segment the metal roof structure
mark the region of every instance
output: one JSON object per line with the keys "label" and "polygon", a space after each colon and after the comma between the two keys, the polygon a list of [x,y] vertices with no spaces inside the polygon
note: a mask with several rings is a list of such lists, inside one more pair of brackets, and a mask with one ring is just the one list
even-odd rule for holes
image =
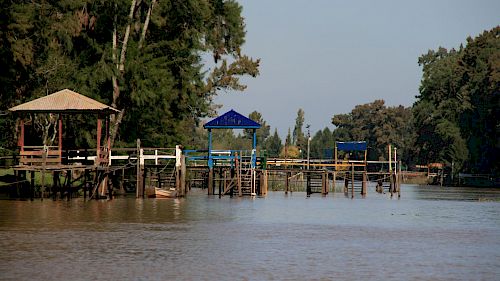
{"label": "metal roof structure", "polygon": [[350,142],[336,142],[336,145],[338,150],[347,151],[363,151],[367,150],[367,145],[366,141],[352,141]]}
{"label": "metal roof structure", "polygon": [[119,112],[119,110],[99,102],[95,100],[75,92],[68,89],[64,89],[55,93],[15,106],[8,110],[12,112],[25,113],[97,113],[114,114]]}
{"label": "metal roof structure", "polygon": [[257,129],[261,127],[260,124],[250,119],[231,109],[231,110],[220,116],[210,121],[204,125],[204,129]]}

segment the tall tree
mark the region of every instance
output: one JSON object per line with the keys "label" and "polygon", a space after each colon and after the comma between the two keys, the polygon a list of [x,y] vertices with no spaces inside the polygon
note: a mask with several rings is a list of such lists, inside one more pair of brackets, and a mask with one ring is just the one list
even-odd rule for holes
{"label": "tall tree", "polygon": [[304,142],[304,134],[302,129],[304,124],[305,119],[304,114],[305,116],[303,109],[299,109],[297,113],[297,116],[295,122],[295,126],[293,132],[293,137],[292,141],[293,145],[301,146]]}
{"label": "tall tree", "polygon": [[[260,124],[261,126],[262,127],[256,130],[256,135],[257,143],[258,147],[263,147],[267,138],[269,137],[270,133],[270,127],[259,112],[255,111],[253,111],[253,112],[249,114],[249,118],[254,121]],[[248,139],[252,139],[253,137],[253,130],[251,129],[244,129],[244,134]]]}
{"label": "tall tree", "polygon": [[[0,61],[2,69],[9,70],[6,75],[2,74],[2,79],[14,79],[18,82],[5,85],[5,92],[17,98],[5,99],[7,106],[54,92],[63,88],[69,88],[118,108],[122,111],[113,119],[112,134],[117,143],[133,143],[136,138],[144,139],[145,145],[165,146],[187,141],[200,119],[214,113],[213,97],[221,90],[241,90],[245,88],[238,78],[245,75],[257,76],[259,61],[242,54],[240,49],[245,37],[244,22],[241,16],[242,7],[234,0],[186,1],[129,0],[100,1],[68,0],[70,1],[18,2],[10,1],[2,2],[2,19],[7,18],[8,22],[0,35],[5,54]],[[214,62],[209,71],[202,58],[206,54],[213,54]],[[84,124],[83,117],[76,121]]]}
{"label": "tall tree", "polygon": [[462,84],[460,95],[469,97],[471,106],[466,108],[460,120],[461,131],[467,142],[467,146],[469,151],[468,164],[468,169],[473,172],[478,173],[493,173],[500,174],[500,164],[497,156],[500,155],[500,101],[500,25],[489,31],[486,31],[477,37],[467,39],[467,45],[462,54],[458,62],[459,68],[459,73],[463,73],[462,77]]}
{"label": "tall tree", "polygon": [[421,162],[443,162],[449,165],[454,163],[455,171],[459,171],[463,165],[466,171],[477,173],[499,173],[499,165],[495,155],[500,153],[498,142],[499,127],[500,65],[500,27],[497,26],[473,39],[468,37],[466,47],[460,46],[459,50],[439,48],[436,52],[431,50],[419,58],[419,64],[423,66],[423,76],[420,88],[420,94],[415,102],[413,112],[417,134],[417,156]]}
{"label": "tall tree", "polygon": [[410,156],[408,150],[411,146],[412,139],[411,110],[402,106],[394,107],[386,107],[384,100],[377,100],[372,103],[361,105],[357,105],[350,113],[334,115],[332,119],[332,124],[336,126],[334,134],[338,131],[337,135],[342,136],[337,140],[352,141],[367,141],[369,149],[368,152],[368,158],[374,160],[387,160],[387,146],[391,144],[398,148],[404,160],[407,162]]}
{"label": "tall tree", "polygon": [[276,130],[275,128],[274,134],[266,140],[265,144],[265,148],[267,151],[269,157],[278,157],[283,147],[282,142],[278,134],[277,128]]}

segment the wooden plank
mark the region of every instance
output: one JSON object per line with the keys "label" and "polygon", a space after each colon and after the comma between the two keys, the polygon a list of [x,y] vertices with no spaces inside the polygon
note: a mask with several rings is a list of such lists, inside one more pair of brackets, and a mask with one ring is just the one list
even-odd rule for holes
{"label": "wooden plank", "polygon": [[39,158],[24,158],[22,156],[20,162],[27,163],[44,163],[42,162],[49,163],[59,163],[61,162],[59,158],[45,158],[47,159]]}
{"label": "wooden plank", "polygon": [[[40,156],[40,158],[43,154],[43,150],[31,151],[25,151],[27,150],[20,152],[20,156]],[[59,156],[59,151],[57,150],[48,150],[47,153],[48,156]]]}

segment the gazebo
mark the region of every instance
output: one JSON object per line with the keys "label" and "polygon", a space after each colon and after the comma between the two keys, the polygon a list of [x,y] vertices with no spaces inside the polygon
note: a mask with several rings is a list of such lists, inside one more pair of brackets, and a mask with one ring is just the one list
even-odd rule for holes
{"label": "gazebo", "polygon": [[[233,110],[230,110],[224,114],[210,121],[204,125],[204,128],[208,130],[208,149],[207,162],[209,170],[208,177],[208,193],[213,195],[213,185],[214,159],[221,159],[228,158],[219,156],[212,156],[212,129],[252,129],[253,133],[251,160],[251,180],[252,184],[251,193],[254,193],[255,185],[256,150],[256,130],[260,128],[260,124],[248,118]],[[239,192],[241,196],[241,184],[238,184]],[[230,156],[229,159],[238,158],[234,156]],[[221,191],[219,191],[219,196],[221,196]]]}
{"label": "gazebo", "polygon": [[[25,146],[25,137],[24,118],[20,119],[20,134],[18,140],[18,144],[21,158],[20,162],[21,166],[36,166],[41,164],[45,165],[60,166],[61,164],[63,145],[62,133],[63,127],[63,115],[68,114],[95,114],[98,116],[97,123],[97,150],[95,163],[98,165],[106,161],[107,157],[107,153],[110,149],[109,126],[109,115],[119,113],[118,110],[85,96],[68,89],[64,89],[55,93],[21,104],[9,109],[12,113],[21,114],[37,113],[58,114],[58,145],[53,147],[41,146]],[[104,141],[101,142],[102,136],[103,118],[105,121],[105,132]]]}
{"label": "gazebo", "polygon": [[262,126],[260,124],[250,119],[231,109],[231,110],[220,116],[208,122],[203,127],[208,130],[208,166],[211,170],[213,167],[213,157],[211,152],[212,150],[212,129],[252,129],[253,133],[252,148],[252,168],[255,168],[256,164],[256,129],[258,129]]}

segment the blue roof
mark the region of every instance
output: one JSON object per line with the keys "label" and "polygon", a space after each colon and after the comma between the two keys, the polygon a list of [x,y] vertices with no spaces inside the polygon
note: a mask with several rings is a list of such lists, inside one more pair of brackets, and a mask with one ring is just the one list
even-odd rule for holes
{"label": "blue roof", "polygon": [[260,124],[248,118],[233,110],[230,110],[224,114],[210,121],[204,125],[205,129],[219,128],[243,129],[257,129],[261,127]]}
{"label": "blue roof", "polygon": [[367,150],[367,145],[366,141],[352,141],[350,142],[336,142],[337,145],[337,149],[343,151],[362,151]]}

